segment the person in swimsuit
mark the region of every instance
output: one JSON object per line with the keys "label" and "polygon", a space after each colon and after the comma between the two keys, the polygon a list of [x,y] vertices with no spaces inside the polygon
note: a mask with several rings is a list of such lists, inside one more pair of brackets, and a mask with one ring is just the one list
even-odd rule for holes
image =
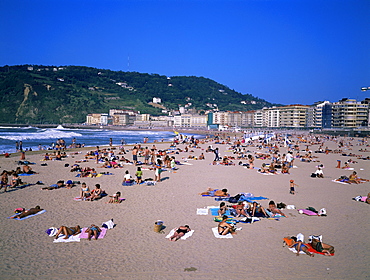
{"label": "person in swimsuit", "polygon": [[229,217],[225,215],[222,217],[223,219],[218,225],[218,231],[219,235],[224,235],[229,234],[227,233],[235,234],[235,230],[233,225],[231,225],[226,222],[228,218]]}
{"label": "person in swimsuit", "polygon": [[246,216],[244,217],[249,217],[249,216],[246,212],[244,208],[244,206],[243,202],[237,202],[239,203],[235,206],[236,214],[237,212],[237,217]]}
{"label": "person in swimsuit", "polygon": [[80,194],[80,198],[83,199],[84,199],[90,196],[91,194],[89,188],[84,181],[81,186]]}
{"label": "person in swimsuit", "polygon": [[33,207],[35,208],[30,208],[29,210],[25,210],[18,214],[10,218],[13,219],[17,218],[19,219],[35,214],[43,210],[43,209],[39,208],[41,207],[37,205],[37,206]]}
{"label": "person in swimsuit", "polygon": [[93,235],[96,241],[97,240],[99,235],[101,231],[101,229],[97,226],[93,224],[85,230],[85,233],[88,233],[88,239],[90,242]]}
{"label": "person in swimsuit", "polygon": [[81,233],[81,229],[79,225],[78,225],[74,227],[70,227],[62,226],[59,228],[55,237],[55,239],[58,239],[59,235],[61,234],[65,235],[64,239],[68,239],[70,236],[74,236],[80,233]]}
{"label": "person in swimsuit", "polygon": [[228,191],[227,189],[221,189],[223,190],[208,188],[208,190],[204,192],[200,193],[199,194],[199,195],[203,195],[208,196],[206,195],[213,196],[223,197],[227,197],[229,196]]}
{"label": "person in swimsuit", "polygon": [[100,184],[96,184],[95,187],[96,187],[92,192],[92,196],[91,194],[90,200],[92,201],[96,199],[101,198],[102,190],[100,188]]}
{"label": "person in swimsuit", "polygon": [[293,248],[293,247],[295,248],[297,252],[296,254],[298,257],[300,253],[298,252],[302,251],[304,252],[311,257],[314,257],[314,254],[310,253],[308,250],[307,246],[303,244],[303,238],[298,238],[294,236],[293,236],[289,239],[292,239],[294,242],[288,247]]}
{"label": "person in swimsuit", "polygon": [[138,166],[136,173],[135,172],[136,179],[136,183],[138,184],[142,183],[142,177],[143,173],[140,166],[139,168]]}
{"label": "person in swimsuit", "polygon": [[262,206],[263,205],[258,204],[257,202],[253,202],[253,203],[249,209],[248,210],[251,216],[254,217],[269,217],[265,210]]}
{"label": "person in swimsuit", "polygon": [[181,227],[177,228],[173,235],[168,239],[171,241],[176,241],[186,234],[187,233],[191,231],[190,227],[187,225],[183,226],[179,226]]}
{"label": "person in swimsuit", "polygon": [[269,203],[269,207],[268,210],[274,214],[274,215],[279,214],[282,216],[287,217],[280,209],[278,209],[275,202],[271,200]]}
{"label": "person in swimsuit", "polygon": [[311,243],[310,243],[313,249],[317,250],[316,251],[324,253],[326,255],[330,255],[334,254],[335,251],[333,246],[323,243],[318,239],[314,237],[313,236]]}

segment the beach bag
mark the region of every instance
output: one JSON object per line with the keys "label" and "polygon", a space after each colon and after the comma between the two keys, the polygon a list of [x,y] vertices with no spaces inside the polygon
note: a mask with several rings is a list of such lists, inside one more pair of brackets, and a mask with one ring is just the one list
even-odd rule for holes
{"label": "beach bag", "polygon": [[102,227],[109,229],[110,229],[114,228],[115,224],[114,225],[113,219],[110,220],[102,224]]}
{"label": "beach bag", "polygon": [[311,175],[312,178],[315,178],[316,176],[315,172],[314,174],[313,172]]}

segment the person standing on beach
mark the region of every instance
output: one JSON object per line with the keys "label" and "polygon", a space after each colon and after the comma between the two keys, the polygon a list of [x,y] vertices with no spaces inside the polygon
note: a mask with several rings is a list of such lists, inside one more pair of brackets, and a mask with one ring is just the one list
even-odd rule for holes
{"label": "person standing on beach", "polygon": [[294,180],[290,180],[290,194],[295,195],[295,186],[299,186],[298,185],[294,183]]}
{"label": "person standing on beach", "polygon": [[144,150],[144,164],[147,165],[149,164],[150,152],[150,151],[147,146]]}
{"label": "person standing on beach", "polygon": [[220,159],[219,155],[219,151],[218,147],[215,149],[214,150],[215,157],[214,161],[219,161]]}
{"label": "person standing on beach", "polygon": [[138,150],[137,146],[134,146],[133,151],[132,149],[133,162],[136,167],[137,164],[137,156]]}
{"label": "person standing on beach", "polygon": [[17,140],[15,143],[16,152],[20,151],[19,150],[19,144]]}
{"label": "person standing on beach", "polygon": [[21,140],[19,143],[19,151],[22,152],[23,150],[23,144]]}

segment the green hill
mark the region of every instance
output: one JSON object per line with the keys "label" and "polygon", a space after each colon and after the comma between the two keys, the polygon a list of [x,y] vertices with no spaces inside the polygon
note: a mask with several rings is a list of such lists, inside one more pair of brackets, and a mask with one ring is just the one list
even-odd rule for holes
{"label": "green hill", "polygon": [[179,106],[186,106],[200,112],[216,108],[220,110],[243,111],[258,109],[273,104],[248,94],[244,95],[214,81],[203,77],[190,77],[180,76],[168,77],[155,74],[115,71],[78,66],[52,66],[23,65],[0,67],[0,122],[5,123],[45,124],[52,123],[80,123],[86,121],[86,115],[90,113],[108,113],[109,109],[130,109],[154,115],[161,115],[163,109],[149,105],[155,97],[161,98],[163,106],[170,110],[178,110]]}

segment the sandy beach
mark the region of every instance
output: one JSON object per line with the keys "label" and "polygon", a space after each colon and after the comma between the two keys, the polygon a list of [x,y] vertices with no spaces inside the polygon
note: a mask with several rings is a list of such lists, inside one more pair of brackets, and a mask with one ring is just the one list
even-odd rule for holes
{"label": "sandy beach", "polygon": [[[370,182],[359,184],[339,184],[331,181],[343,175],[348,176],[354,171],[336,168],[338,159],[343,163],[350,158],[358,163],[349,164],[357,172],[359,177],[370,179],[370,161],[359,158],[369,156],[370,152],[358,151],[370,148],[360,144],[362,139],[338,138],[333,141],[329,139],[324,142],[324,146],[332,150],[338,149],[338,139],[351,144],[342,148],[343,153],[352,153],[361,157],[343,156],[339,153],[313,153],[319,148],[318,144],[308,147],[319,162],[305,162],[295,159],[294,165],[289,174],[265,175],[259,174],[256,169],[248,169],[238,164],[241,160],[232,160],[236,165],[213,165],[214,153],[206,152],[208,146],[218,147],[221,156],[236,156],[230,151],[231,144],[215,144],[211,138],[197,147],[174,155],[177,161],[182,163],[175,172],[167,170],[162,173],[162,181],[153,186],[141,185],[125,186],[121,185],[126,169],[134,176],[137,166],[129,165],[115,169],[99,168],[94,160],[78,163],[83,167],[94,167],[99,172],[110,172],[114,175],[106,175],[96,178],[77,178],[75,172],[71,172],[71,166],[84,158],[87,150],[67,150],[68,157],[60,161],[41,161],[45,152],[27,153],[26,160],[36,163],[30,167],[39,174],[21,177],[23,181],[34,184],[41,180],[45,185],[34,185],[19,189],[0,190],[1,211],[0,228],[0,279],[245,279],[363,279],[369,278],[369,255],[370,246],[367,240],[369,229],[369,205],[351,199],[359,195],[366,196],[370,191]],[[197,209],[209,206],[218,206],[220,202],[211,197],[203,197],[197,194],[209,188],[227,188],[230,194],[248,193],[269,198],[261,201],[262,206],[267,207],[270,200],[296,206],[294,210],[282,210],[288,217],[277,220],[263,219],[252,224],[238,223],[242,230],[229,239],[214,238],[211,228],[218,226],[211,215],[197,215]],[[113,217],[116,227],[108,230],[104,239],[92,240],[82,239],[78,242],[56,243],[45,232],[49,227],[72,226],[78,225],[85,227],[95,224],[100,226]],[[323,242],[335,246],[335,256],[316,255],[312,258],[306,255],[297,256],[283,246],[283,237],[296,235],[303,232],[307,241],[309,235],[323,235]],[[84,182],[92,189],[96,183],[111,196],[119,190],[125,200],[119,204],[107,204],[109,197],[94,201],[76,201],[81,184],[71,189],[41,190],[44,186],[54,184],[59,180],[70,180]],[[30,208],[39,205],[47,212],[24,220],[7,219],[19,207]],[[187,223],[194,232],[187,240],[171,242],[165,237],[172,229]],[[16,170],[20,155],[13,155],[9,158],[0,157],[1,170]],[[327,209],[327,217],[301,215],[297,209],[310,207]],[[324,165],[324,178],[310,178],[319,163]],[[156,220],[164,220],[164,233],[156,233],[153,229]],[[269,153],[267,148],[260,150],[255,145],[245,147],[253,155],[257,152]],[[295,196],[289,193],[289,182],[292,178],[298,185]],[[154,172],[143,165],[143,178],[154,178]],[[168,149],[171,143],[155,143],[158,150]],[[254,163],[257,168],[271,160],[256,159]],[[299,147],[300,154],[306,154],[304,143],[295,142]],[[189,155],[198,157],[203,152],[206,160],[191,160]],[[288,148],[281,144],[279,154],[285,154]],[[154,143],[148,143],[141,146],[151,148]],[[177,148],[184,149],[186,144],[178,144]],[[129,145],[127,158],[132,159]],[[116,147],[115,154],[120,150]]]}

